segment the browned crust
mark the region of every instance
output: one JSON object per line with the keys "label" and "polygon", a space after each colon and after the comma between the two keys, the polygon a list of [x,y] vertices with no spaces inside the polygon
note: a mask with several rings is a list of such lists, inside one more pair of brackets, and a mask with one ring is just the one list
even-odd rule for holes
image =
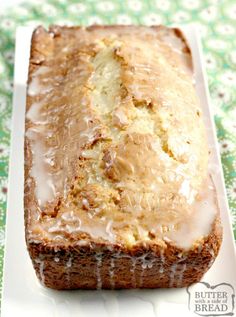
{"label": "browned crust", "polygon": [[[31,197],[25,196],[24,202],[25,210],[25,232],[27,247],[38,277],[45,286],[55,289],[75,289],[79,288],[88,289],[94,289],[98,287],[97,278],[98,262],[95,257],[99,252],[102,265],[99,269],[101,280],[101,286],[108,289],[137,288],[185,287],[200,280],[204,274],[210,267],[218,254],[222,239],[222,229],[219,216],[219,212],[210,233],[198,246],[193,246],[190,250],[186,251],[167,242],[165,248],[156,244],[140,244],[135,246],[131,249],[119,244],[111,245],[91,240],[88,244],[82,246],[76,243],[72,243],[67,246],[61,245],[50,244],[43,241],[37,242],[29,240],[28,232],[29,232],[30,203]],[[60,35],[60,30],[77,29],[81,27],[66,27],[50,26],[48,33],[43,27],[39,27],[34,31],[32,39],[28,83],[32,76],[32,72],[43,64],[47,56],[53,49],[52,38]],[[25,167],[25,181],[29,176],[29,167],[32,160],[29,145],[26,137],[25,142],[25,162],[29,162]],[[96,26],[89,26],[86,30],[105,29],[118,29],[137,28],[134,26]],[[186,51],[190,54],[190,50],[184,37],[181,31],[175,28],[174,31],[179,38],[185,43]],[[143,269],[142,257],[144,257],[153,264]],[[42,49],[41,45],[41,37],[47,33],[47,41]],[[114,259],[113,279],[113,283],[111,283],[111,259]],[[158,30],[166,27],[160,26],[152,26],[151,28]],[[27,96],[27,110],[31,101],[29,96]],[[181,271],[186,265],[186,268],[181,276]],[[175,264],[179,261],[177,271]],[[28,186],[25,182],[26,192]]]}
{"label": "browned crust", "polygon": [[[85,246],[79,246],[75,244],[68,247],[59,246],[55,247],[40,243],[28,243],[28,248],[37,276],[45,286],[55,289],[75,289],[79,288],[88,289],[97,289],[97,265],[96,254],[101,253],[101,261],[102,265],[99,269],[101,278],[102,288],[109,289],[113,288],[117,289],[128,288],[154,288],[185,287],[199,281],[212,264],[218,254],[221,243],[222,235],[222,228],[218,217],[213,226],[210,235],[204,241],[200,248],[194,247],[185,253],[182,249],[167,243],[167,247],[163,250],[159,245],[142,245],[136,246],[132,249],[128,249],[123,246],[119,245],[108,246],[104,244],[93,242]],[[114,276],[113,283],[111,283],[110,273],[111,267],[111,258],[114,258]],[[143,268],[142,258],[144,255],[152,266]],[[181,263],[175,272],[173,271],[178,259]],[[186,268],[183,273],[182,278],[180,272],[186,265]],[[134,261],[136,261],[134,272],[132,270]],[[164,264],[161,263],[164,257]],[[182,257],[178,256],[182,253]]]}

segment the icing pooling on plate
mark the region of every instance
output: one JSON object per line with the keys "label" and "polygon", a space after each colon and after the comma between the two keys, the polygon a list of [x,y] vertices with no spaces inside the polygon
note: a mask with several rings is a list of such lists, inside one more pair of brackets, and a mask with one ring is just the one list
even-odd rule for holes
{"label": "icing pooling on plate", "polygon": [[[174,243],[187,249],[197,240],[208,234],[217,210],[214,193],[209,180],[209,197],[204,197],[200,189],[207,176],[206,170],[208,158],[205,136],[198,105],[190,78],[191,70],[186,74],[186,63],[182,63],[189,55],[176,47],[176,43],[163,35],[158,38],[150,32],[150,41],[144,45],[142,34],[131,44],[128,35],[104,37],[104,32],[95,34],[88,33],[83,41],[69,43],[57,41],[56,56],[48,57],[47,66],[40,71],[40,67],[33,73],[28,92],[31,103],[27,113],[28,125],[26,136],[29,140],[32,154],[32,165],[30,173],[35,183],[34,191],[39,207],[42,211],[42,223],[32,223],[32,237],[41,230],[47,239],[61,241],[68,239],[76,242],[82,235],[111,242],[123,242],[130,246],[140,241],[149,242],[162,240]],[[63,59],[67,61],[61,63],[57,70],[49,65]],[[207,211],[204,227],[199,222],[199,218]],[[72,217],[66,217],[68,211],[73,211]],[[172,88],[170,82],[175,83]]]}

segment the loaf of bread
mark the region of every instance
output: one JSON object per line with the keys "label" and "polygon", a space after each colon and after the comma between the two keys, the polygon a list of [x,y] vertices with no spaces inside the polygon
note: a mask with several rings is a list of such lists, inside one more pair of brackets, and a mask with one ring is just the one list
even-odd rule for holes
{"label": "loaf of bread", "polygon": [[25,194],[24,198],[26,243],[37,275],[43,285],[56,289],[99,289],[183,287],[199,281],[212,264],[218,253],[222,238],[222,233],[215,187],[209,171],[209,153],[200,105],[194,88],[191,52],[180,30],[159,26],[152,27],[136,26],[111,26],[69,27],[51,26],[48,31],[39,26],[34,32],[32,38],[27,97],[25,144]]}

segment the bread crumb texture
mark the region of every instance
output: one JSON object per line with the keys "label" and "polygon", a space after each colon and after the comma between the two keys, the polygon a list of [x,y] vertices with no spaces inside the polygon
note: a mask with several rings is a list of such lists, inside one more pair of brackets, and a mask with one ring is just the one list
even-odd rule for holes
{"label": "bread crumb texture", "polygon": [[95,239],[104,243],[121,243],[129,248],[140,243],[169,243],[188,249],[209,234],[216,215],[217,207],[214,187],[208,175],[208,150],[201,112],[192,81],[191,57],[183,40],[172,31],[167,34],[165,29],[139,28],[130,35],[129,29],[121,32],[117,26],[113,32],[98,28],[77,28],[72,32],[67,28],[52,27],[49,31],[39,28],[34,32],[28,89],[26,123],[26,132],[25,207],[27,211],[28,239],[53,243],[71,243],[77,241]]}

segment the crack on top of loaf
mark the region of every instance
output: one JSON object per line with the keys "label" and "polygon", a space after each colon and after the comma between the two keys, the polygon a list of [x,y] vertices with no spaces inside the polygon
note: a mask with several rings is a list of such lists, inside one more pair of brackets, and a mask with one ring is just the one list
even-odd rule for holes
{"label": "crack on top of loaf", "polygon": [[132,133],[151,134],[158,138],[163,152],[167,154],[170,158],[180,163],[186,163],[176,158],[168,143],[168,131],[163,126],[162,121],[158,113],[158,108],[160,105],[155,105],[151,99],[139,99],[131,93],[123,80],[127,63],[123,57],[118,53],[122,42],[112,39],[107,39],[99,42],[101,49],[92,59],[92,63],[94,68],[94,72],[91,81],[92,90],[91,91],[91,99],[93,107],[103,122],[109,128],[111,141],[115,143],[121,141],[126,133]]}
{"label": "crack on top of loaf", "polygon": [[158,136],[161,145],[162,151],[166,153],[170,158],[178,162],[182,163],[181,161],[177,159],[170,148],[168,144],[168,132],[167,130],[163,128],[162,120],[161,119],[159,115],[158,117],[158,105],[154,106],[152,101],[146,100],[139,100],[133,96],[132,97],[133,103],[136,108],[140,111],[145,111],[145,112],[149,118],[148,123],[154,122],[153,133],[157,138]]}
{"label": "crack on top of loaf", "polygon": [[91,103],[94,110],[103,122],[109,128],[111,128],[110,124],[113,112],[116,106],[120,104],[122,85],[120,73],[121,71],[120,65],[115,57],[114,45],[117,43],[107,39],[98,42],[100,49],[95,56],[91,58],[91,62],[94,70],[89,82],[91,88],[90,93]]}

